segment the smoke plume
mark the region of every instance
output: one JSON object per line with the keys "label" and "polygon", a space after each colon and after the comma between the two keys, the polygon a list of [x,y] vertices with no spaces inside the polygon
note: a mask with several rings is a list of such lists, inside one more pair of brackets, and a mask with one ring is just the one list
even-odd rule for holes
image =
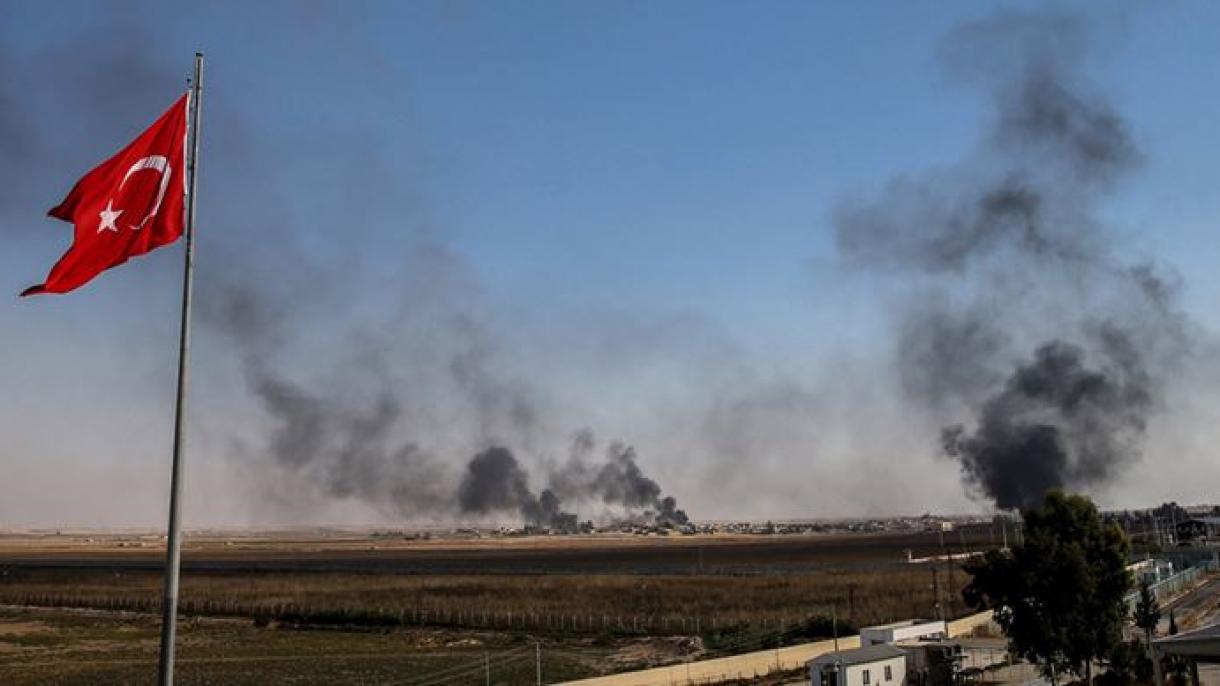
{"label": "smoke plume", "polygon": [[979,412],[978,426],[972,435],[960,425],[945,428],[942,436],[945,453],[959,461],[966,481],[994,500],[999,509],[1023,508],[1038,504],[1049,489],[1081,489],[1104,483],[1134,458],[1145,428],[1145,417],[1151,404],[1149,379],[1127,337],[1116,328],[1100,331],[1100,360],[1097,368],[1086,367],[1085,352],[1076,345],[1055,341],[1040,346],[1030,362],[1018,366],[1001,390],[985,402]]}
{"label": "smoke plume", "polygon": [[[972,431],[956,421],[942,431],[943,453],[958,462],[968,490],[1008,509],[1033,504],[1050,488],[1103,488],[1138,456],[1148,414],[1154,409],[1164,374],[1183,349],[1183,328],[1172,284],[1150,264],[1126,265],[1111,251],[1117,233],[1098,216],[1099,203],[1118,188],[1143,159],[1124,118],[1087,80],[1082,65],[1090,47],[1087,27],[1079,17],[1065,14],[1005,12],[958,27],[944,42],[941,55],[949,78],[988,97],[992,123],[969,155],[955,165],[897,177],[874,199],[843,201],[835,215],[840,250],[852,263],[901,277],[908,292],[919,294],[898,306],[897,357],[903,392],[938,415],[972,413],[977,424]],[[1031,359],[1021,359],[1021,348],[1034,350]]]}
{"label": "smoke plume", "polygon": [[[241,353],[244,379],[267,417],[264,436],[253,454],[269,456],[272,465],[317,486],[323,497],[364,501],[392,517],[419,517],[439,521],[514,515],[528,526],[573,534],[587,528],[575,512],[565,511],[563,504],[596,505],[602,511],[667,526],[685,525],[689,518],[639,466],[634,448],[611,443],[601,463],[594,459],[596,444],[592,431],[580,430],[573,438],[567,462],[548,471],[548,486],[536,495],[529,474],[512,450],[493,437],[507,426],[523,429],[517,436],[527,444],[537,423],[537,410],[527,386],[495,373],[493,338],[467,314],[456,318],[456,338],[445,338],[431,354],[448,355],[447,375],[424,391],[394,382],[403,368],[389,352],[394,346],[362,331],[361,366],[376,370],[372,375],[344,367],[325,383],[307,386],[280,373],[275,365],[289,336],[290,304],[249,287],[233,286],[205,304],[203,320],[229,336]],[[428,412],[410,410],[439,395],[449,400],[460,399],[460,416],[477,441],[491,443],[468,460],[459,475],[454,475],[446,452],[420,447],[437,441],[440,425],[426,417]]]}
{"label": "smoke plume", "polygon": [[644,474],[637,463],[634,449],[615,442],[608,447],[604,463],[599,466],[589,463],[587,456],[594,448],[592,433],[583,429],[574,439],[572,459],[549,474],[551,484],[535,497],[530,488],[528,475],[510,450],[498,445],[478,454],[468,463],[458,491],[461,512],[479,515],[508,511],[519,512],[525,524],[565,532],[576,532],[582,528],[577,514],[561,509],[561,498],[580,504],[597,504],[609,506],[630,519],[649,521],[661,526],[680,526],[689,522],[686,513],[678,508],[674,497],[662,497],[660,485]]}

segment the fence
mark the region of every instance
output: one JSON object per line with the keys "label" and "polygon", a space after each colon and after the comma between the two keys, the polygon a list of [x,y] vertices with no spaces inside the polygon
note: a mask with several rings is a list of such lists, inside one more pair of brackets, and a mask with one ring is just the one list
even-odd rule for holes
{"label": "fence", "polygon": [[[725,620],[717,615],[659,616],[640,614],[585,614],[571,613],[455,610],[442,607],[402,608],[396,607],[350,608],[302,603],[252,603],[218,599],[182,599],[178,606],[183,616],[250,618],[258,623],[276,622],[301,625],[383,627],[416,626],[486,629],[524,630],[544,634],[639,635],[707,635],[751,633],[784,634],[806,627],[822,629],[828,618],[798,616],[774,619],[761,618],[756,621]],[[69,593],[29,593],[0,591],[0,604],[24,606],[90,609],[117,612],[160,614],[161,598],[149,596],[81,595]],[[840,631],[855,629],[840,621]]]}
{"label": "fence", "polygon": [[[1148,586],[1158,602],[1163,603],[1172,598],[1191,588],[1208,572],[1212,570],[1212,565],[1206,564],[1187,568],[1176,574]],[[1139,601],[1139,590],[1127,594],[1126,599],[1129,609],[1134,610]]]}

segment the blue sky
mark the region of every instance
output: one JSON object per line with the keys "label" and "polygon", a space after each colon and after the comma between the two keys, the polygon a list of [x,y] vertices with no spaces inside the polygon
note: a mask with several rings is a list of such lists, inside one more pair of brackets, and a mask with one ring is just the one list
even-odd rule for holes
{"label": "blue sky", "polygon": [[[269,286],[315,302],[302,349],[285,352],[286,367],[307,375],[316,356],[343,356],[329,322],[367,325],[393,304],[381,285],[399,277],[402,245],[425,240],[443,245],[462,261],[495,321],[535,332],[506,335],[505,374],[533,378],[562,406],[579,385],[599,382],[588,340],[562,332],[617,323],[665,334],[607,372],[605,404],[588,399],[584,416],[613,434],[654,449],[662,483],[685,479],[700,464],[664,456],[699,442],[644,425],[649,411],[632,409],[635,392],[646,406],[690,403],[688,377],[715,376],[738,364],[756,376],[818,386],[833,367],[881,377],[886,334],[884,289],[840,265],[829,215],[841,197],[877,191],[892,175],[950,163],[968,153],[986,126],[986,102],[945,79],[936,61],[939,40],[956,25],[1006,7],[1042,8],[1036,3],[615,2],[189,3],[8,3],[0,11],[0,73],[23,87],[21,108],[40,144],[36,155],[0,149],[0,162],[35,167],[22,175],[20,196],[0,208],[11,248],[0,252],[0,288],[14,294],[40,279],[64,247],[69,231],[42,216],[79,175],[127,140],[174,99],[196,48],[207,53],[199,244],[201,289],[241,271],[264,270]],[[0,462],[9,476],[0,485],[0,522],[154,524],[160,518],[160,479],[118,509],[88,496],[98,473],[157,474],[169,424],[178,261],[177,247],[139,260],[62,299],[0,300],[0,380],[16,392],[4,402]],[[1102,208],[1123,236],[1123,253],[1163,260],[1183,276],[1183,307],[1202,327],[1217,327],[1220,156],[1215,155],[1220,107],[1220,48],[1214,39],[1220,8],[1204,2],[1081,6],[1098,38],[1086,71],[1126,116],[1146,161]],[[225,493],[224,514],[195,501],[197,519],[242,523],[260,518],[230,492],[228,411],[249,401],[222,339],[203,332],[199,343],[198,498]],[[770,506],[729,506],[725,515],[862,514],[885,506],[889,495],[808,506],[797,493],[782,492]],[[925,456],[940,478],[898,499],[904,510],[968,508],[951,468]],[[97,74],[106,87],[82,95],[64,73],[87,79],[94,52],[139,56],[96,65],[139,65],[139,85],[126,90],[123,73]],[[344,283],[337,293],[314,295],[286,253]],[[762,490],[785,482],[784,471],[805,468],[798,457],[762,459]],[[81,478],[60,500],[17,496],[74,474]],[[674,486],[681,499],[711,509],[715,499]],[[837,410],[849,414],[873,411],[866,397]],[[251,214],[270,227],[264,236],[241,222]],[[360,519],[370,514],[340,509],[333,516]],[[903,410],[884,399],[886,417]],[[1148,498],[1174,493],[1166,484]]]}

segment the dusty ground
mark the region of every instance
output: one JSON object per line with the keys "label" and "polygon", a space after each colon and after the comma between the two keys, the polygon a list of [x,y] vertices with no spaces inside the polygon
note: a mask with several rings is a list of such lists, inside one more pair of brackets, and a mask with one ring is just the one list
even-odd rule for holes
{"label": "dusty ground", "polygon": [[[184,547],[184,568],[220,571],[250,569],[385,571],[424,573],[496,572],[567,573],[684,573],[696,570],[726,573],[753,573],[789,570],[832,569],[862,570],[905,565],[905,550],[921,557],[939,553],[939,536],[930,532],[764,536],[723,535],[671,536],[636,536],[624,534],[517,537],[435,537],[428,540],[350,532],[231,532],[189,532]],[[0,534],[0,564],[16,565],[89,566],[115,568],[156,568],[162,563],[164,543],[160,536],[150,534],[54,533]],[[984,526],[946,540],[955,550],[963,541],[973,550],[992,544],[992,532]]]}
{"label": "dusty ground", "polygon": [[[849,595],[858,613],[912,613],[904,603],[930,608],[930,567],[904,563],[907,548],[922,556],[939,551],[936,534],[651,537],[622,535],[515,538],[415,538],[330,531],[326,532],[191,532],[184,553],[183,599],[213,603],[188,614],[179,645],[180,683],[484,683],[485,660],[491,660],[494,683],[532,683],[535,641],[542,644],[545,680],[556,681],[703,657],[720,644],[761,646],[790,625],[777,623],[825,610],[825,598]],[[157,600],[164,551],[161,537],[139,532],[0,533],[0,590],[10,603],[43,607],[0,607],[0,683],[147,683],[155,670],[158,616],[147,612]],[[255,620],[263,608],[351,609],[410,617],[421,608],[455,611],[462,625],[406,621],[383,627],[368,624]],[[748,626],[744,635],[695,636],[697,625],[707,634],[710,612],[735,604],[745,615],[718,617],[721,627],[753,614],[762,626]],[[640,622],[641,631],[572,631],[574,617],[586,627],[621,612]],[[137,601],[119,605],[145,613],[46,608],[66,601],[69,605],[106,608],[111,600]],[[966,536],[967,545],[985,545],[988,531]],[[521,620],[525,610],[537,613],[528,627]],[[491,630],[482,615],[492,610]]]}
{"label": "dusty ground", "polygon": [[[484,667],[490,662],[493,683],[514,684],[533,680],[535,643],[527,637],[502,634],[421,630],[366,632],[257,628],[245,621],[206,620],[183,623],[178,650],[178,682],[185,684],[219,683],[234,684],[432,683],[437,677],[445,683],[484,684]],[[0,684],[141,684],[154,682],[158,647],[156,618],[145,616],[59,610],[0,608]],[[542,640],[544,674],[552,681],[598,673],[598,666],[614,658],[615,647],[592,645],[558,645]]]}

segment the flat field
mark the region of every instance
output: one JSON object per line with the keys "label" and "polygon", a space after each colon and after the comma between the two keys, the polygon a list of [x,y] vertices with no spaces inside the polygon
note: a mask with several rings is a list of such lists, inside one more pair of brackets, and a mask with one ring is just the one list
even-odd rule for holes
{"label": "flat field", "polygon": [[[618,536],[418,539],[338,532],[289,534],[194,534],[185,549],[181,604],[185,620],[180,651],[183,683],[465,683],[484,683],[486,662],[493,666],[493,683],[526,683],[532,679],[536,649],[542,652],[547,682],[814,639],[861,625],[935,613],[938,594],[945,615],[964,614],[957,591],[966,579],[956,565],[906,563],[906,550],[919,557],[939,552],[939,535],[922,532],[875,534],[653,537]],[[0,536],[0,679],[6,683],[141,683],[151,677],[155,663],[163,544],[157,536],[69,533]],[[945,540],[974,551],[991,545],[991,534],[984,529]]]}

